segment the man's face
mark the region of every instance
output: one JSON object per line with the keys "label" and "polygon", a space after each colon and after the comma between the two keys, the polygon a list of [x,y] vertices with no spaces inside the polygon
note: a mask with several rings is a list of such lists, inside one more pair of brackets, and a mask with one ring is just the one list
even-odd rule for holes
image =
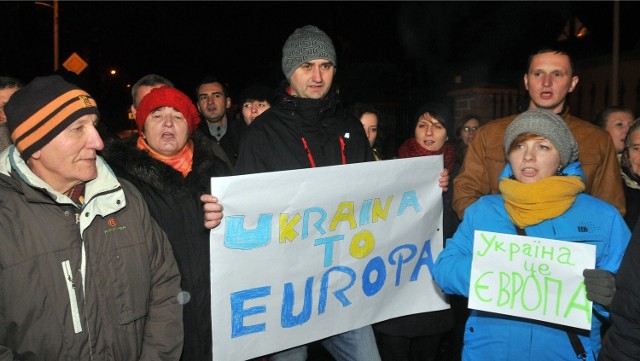
{"label": "man's face", "polygon": [[529,93],[530,99],[529,109],[539,108],[551,111],[555,113],[560,113],[564,105],[567,94],[573,91],[578,82],[578,76],[572,76],[572,71],[569,59],[567,55],[550,52],[535,55],[532,59],[531,64],[527,74],[524,75],[524,84]]}
{"label": "man's face", "polygon": [[6,122],[7,120],[6,115],[4,111],[4,107],[7,102],[8,102],[10,98],[18,89],[17,87],[7,87],[9,88],[0,89],[0,124]]}
{"label": "man's face", "polygon": [[97,116],[92,113],[79,118],[39,150],[33,153],[28,164],[33,172],[58,192],[64,193],[77,184],[92,180],[97,176],[96,159],[96,152],[104,148],[104,144],[96,128]]}
{"label": "man's face", "polygon": [[200,85],[198,92],[198,98],[197,103],[198,109],[204,118],[211,123],[216,123],[222,120],[231,105],[231,99],[225,96],[223,86],[218,81],[213,83],[208,83]]}
{"label": "man's face", "polygon": [[137,112],[137,108],[144,97],[145,96],[150,93],[152,89],[158,88],[161,87],[166,86],[166,84],[162,84],[158,83],[160,84],[150,85],[152,86],[146,85],[145,85],[140,86],[136,91],[135,102],[136,103],[131,105],[131,114],[132,112],[134,119],[135,117]]}
{"label": "man's face", "polygon": [[333,77],[335,73],[335,67],[331,61],[323,59],[316,59],[302,64],[295,70],[290,79],[290,84],[293,95],[302,98],[321,99],[325,97],[329,90],[332,84]]}

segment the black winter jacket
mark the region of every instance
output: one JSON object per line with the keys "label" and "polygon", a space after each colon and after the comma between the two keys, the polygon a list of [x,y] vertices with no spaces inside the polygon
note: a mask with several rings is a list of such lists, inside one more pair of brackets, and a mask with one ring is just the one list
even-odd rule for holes
{"label": "black winter jacket", "polygon": [[214,155],[211,146],[211,141],[197,132],[192,135],[194,145],[193,168],[185,179],[180,172],[140,150],[136,146],[137,137],[114,141],[104,150],[103,155],[117,176],[128,180],[136,186],[144,196],[152,215],[167,235],[172,246],[182,277],[182,289],[190,293],[191,298],[184,308],[184,349],[181,360],[211,360],[211,312],[209,230],[204,228],[203,210],[199,195],[210,192],[210,177],[233,175],[231,171],[222,160]]}
{"label": "black winter jacket", "polygon": [[243,119],[237,119],[227,114],[227,128],[226,132],[219,141],[210,133],[207,121],[204,118],[200,123],[196,132],[207,137],[210,140],[217,143],[222,149],[225,152],[229,162],[234,166],[239,152],[240,140],[246,127],[246,124]]}
{"label": "black winter jacket", "polygon": [[332,91],[322,100],[300,98],[289,95],[283,86],[277,93],[272,107],[260,115],[247,127],[241,141],[240,150],[236,165],[236,173],[241,174],[299,169],[313,167],[312,162],[317,166],[339,165],[345,163],[354,163],[374,160],[372,151],[361,123],[342,108],[339,104],[336,94]]}
{"label": "black winter jacket", "polygon": [[622,173],[623,189],[624,189],[626,205],[626,212],[624,218],[630,230],[633,231],[640,216],[640,177],[634,174],[630,168],[626,166],[621,166]]}
{"label": "black winter jacket", "polygon": [[616,291],[610,307],[611,326],[606,333],[606,337],[598,361],[634,361],[639,359],[640,355],[640,267],[638,267],[638,259],[640,255],[640,220],[635,227],[616,276]]}

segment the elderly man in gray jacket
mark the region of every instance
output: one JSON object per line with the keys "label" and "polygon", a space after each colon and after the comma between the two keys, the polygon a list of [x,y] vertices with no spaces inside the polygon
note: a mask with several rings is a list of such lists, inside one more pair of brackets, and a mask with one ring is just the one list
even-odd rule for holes
{"label": "elderly man in gray jacket", "polygon": [[13,95],[5,108],[13,145],[0,154],[0,300],[0,360],[178,360],[182,351],[183,337],[180,276],[171,247],[165,235],[152,218],[140,193],[129,183],[117,179],[97,153],[104,145],[96,129],[98,111],[94,98],[56,75],[37,78]]}

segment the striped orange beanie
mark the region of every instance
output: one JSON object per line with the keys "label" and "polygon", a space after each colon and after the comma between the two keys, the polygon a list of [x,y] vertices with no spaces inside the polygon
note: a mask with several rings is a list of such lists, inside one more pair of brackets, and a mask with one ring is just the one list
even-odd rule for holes
{"label": "striped orange beanie", "polygon": [[95,101],[89,94],[57,75],[43,77],[37,77],[24,87],[15,92],[5,106],[5,112],[7,119],[7,124],[13,142],[21,154],[22,158],[26,160],[30,158],[32,154],[47,144],[73,122],[84,115],[91,114],[100,115]]}

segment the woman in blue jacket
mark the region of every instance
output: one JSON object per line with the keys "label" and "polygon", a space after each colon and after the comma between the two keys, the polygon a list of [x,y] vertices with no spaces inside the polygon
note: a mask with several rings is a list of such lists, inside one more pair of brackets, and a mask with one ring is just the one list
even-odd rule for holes
{"label": "woman in blue jacket", "polygon": [[[630,237],[630,231],[615,207],[582,192],[584,188],[584,176],[577,158],[578,151],[576,141],[563,120],[555,114],[544,110],[535,109],[524,112],[509,125],[505,134],[504,147],[508,162],[500,177],[500,194],[483,196],[466,210],[463,221],[436,261],[433,271],[434,278],[445,293],[469,296],[474,230],[511,234],[518,234],[518,226],[526,235],[570,242],[578,241],[596,246],[596,270],[585,270],[586,297],[594,302],[594,314],[591,332],[577,332],[587,360],[595,360],[601,348],[600,335],[601,317],[609,317],[606,308],[612,297],[612,287],[591,287],[595,284],[611,286]],[[522,318],[481,311],[473,310],[467,322],[464,339],[463,360],[575,360],[579,346],[573,347],[566,327]]]}

